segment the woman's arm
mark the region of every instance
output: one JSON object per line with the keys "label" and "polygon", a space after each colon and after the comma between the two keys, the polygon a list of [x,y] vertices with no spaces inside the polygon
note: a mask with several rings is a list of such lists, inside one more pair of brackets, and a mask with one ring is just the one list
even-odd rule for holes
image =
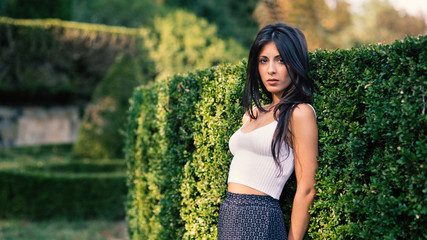
{"label": "woman's arm", "polygon": [[315,173],[318,166],[317,160],[318,152],[318,129],[315,114],[312,108],[305,104],[299,104],[294,110],[291,118],[290,127],[293,134],[293,146],[295,161],[295,171],[297,182],[297,188],[293,204],[291,218],[291,224],[288,235],[288,240],[303,239],[309,223],[310,214],[308,213],[309,208],[313,202],[316,192],[314,187],[315,183]]}

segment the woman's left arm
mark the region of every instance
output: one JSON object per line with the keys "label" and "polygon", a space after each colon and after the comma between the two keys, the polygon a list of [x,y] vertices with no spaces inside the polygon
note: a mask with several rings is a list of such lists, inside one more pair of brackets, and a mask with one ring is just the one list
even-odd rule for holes
{"label": "woman's left arm", "polygon": [[293,134],[293,146],[295,162],[295,171],[297,182],[297,188],[292,208],[291,223],[288,236],[288,240],[303,239],[309,223],[310,215],[308,211],[313,202],[316,192],[314,187],[315,183],[315,173],[318,166],[317,160],[318,152],[318,131],[316,119],[314,111],[309,105],[303,104],[299,104],[293,112],[290,124],[290,129]]}

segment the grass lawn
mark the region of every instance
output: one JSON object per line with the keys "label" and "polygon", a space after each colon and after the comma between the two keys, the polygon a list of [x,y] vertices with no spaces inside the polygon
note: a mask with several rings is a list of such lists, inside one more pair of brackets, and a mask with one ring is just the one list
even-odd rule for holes
{"label": "grass lawn", "polygon": [[68,220],[47,220],[34,222],[23,220],[0,220],[0,239],[3,240],[125,240],[129,239],[127,235],[127,229],[125,221],[86,220],[66,221]]}

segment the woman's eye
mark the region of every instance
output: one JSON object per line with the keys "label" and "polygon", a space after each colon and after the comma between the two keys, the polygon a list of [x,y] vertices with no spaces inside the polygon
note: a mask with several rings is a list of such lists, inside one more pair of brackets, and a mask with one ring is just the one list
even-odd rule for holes
{"label": "woman's eye", "polygon": [[259,63],[266,63],[267,61],[267,59],[261,59],[260,58]]}
{"label": "woman's eye", "polygon": [[282,58],[277,59],[278,62],[283,63],[284,62]]}

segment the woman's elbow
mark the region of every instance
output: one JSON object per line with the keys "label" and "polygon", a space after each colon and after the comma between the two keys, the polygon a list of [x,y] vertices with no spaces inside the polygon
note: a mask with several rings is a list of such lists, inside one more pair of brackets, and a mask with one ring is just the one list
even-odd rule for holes
{"label": "woman's elbow", "polygon": [[303,198],[307,199],[312,200],[314,199],[316,194],[316,190],[313,185],[313,187],[307,187],[303,189],[297,189],[296,195],[298,195]]}

